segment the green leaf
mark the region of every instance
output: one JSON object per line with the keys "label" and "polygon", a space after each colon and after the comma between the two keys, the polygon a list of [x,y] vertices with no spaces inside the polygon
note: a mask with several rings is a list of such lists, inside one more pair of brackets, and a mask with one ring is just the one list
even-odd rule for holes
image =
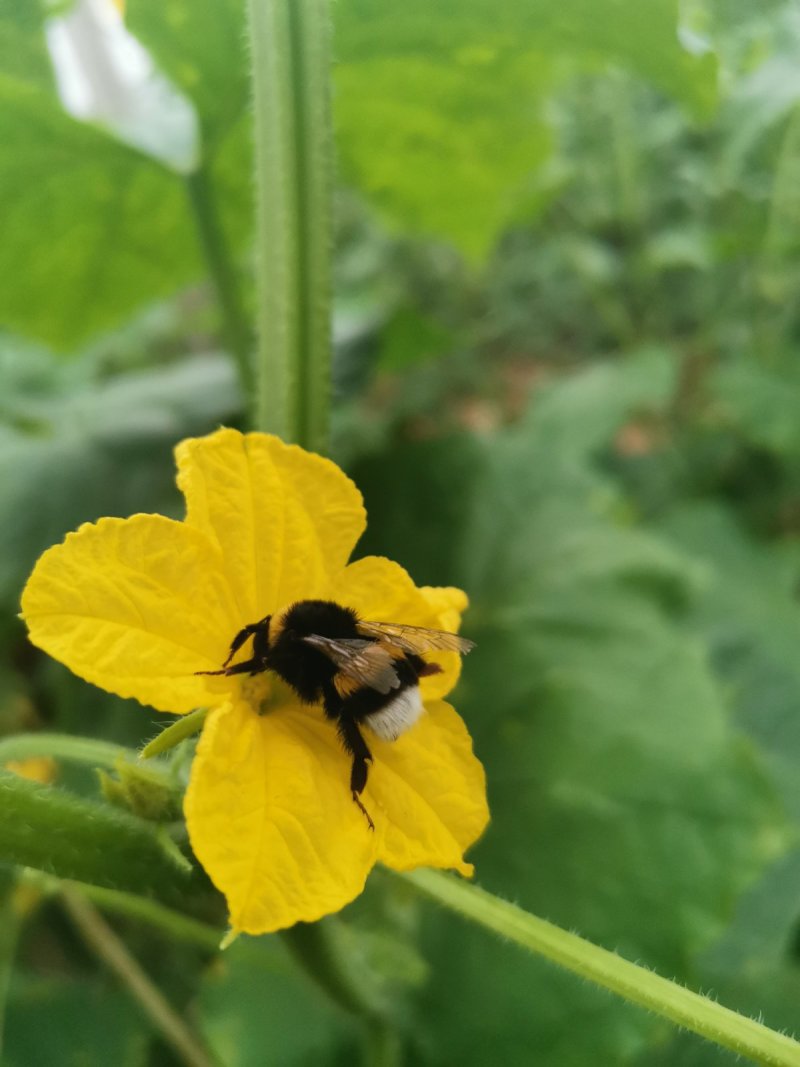
{"label": "green leaf", "polygon": [[759,359],[749,352],[721,363],[712,374],[711,383],[718,414],[732,428],[745,436],[747,440],[783,458],[800,458],[800,421],[797,416],[800,405],[800,366],[795,352],[791,351],[781,358],[769,362]]}
{"label": "green leaf", "polygon": [[[345,0],[335,6],[337,66],[336,117],[344,171],[397,226],[450,239],[474,259],[482,255],[508,223],[546,200],[551,183],[542,169],[551,158],[553,140],[545,105],[566,72],[618,63],[642,75],[698,113],[708,113],[715,96],[715,58],[689,55],[678,43],[676,0],[653,0],[644,8],[603,0],[602,9],[586,0],[489,3],[485,0],[429,5],[419,0],[403,6]],[[5,282],[0,297],[0,317],[10,327],[67,350],[82,339],[114,325],[142,305],[206,275],[181,178],[155,162],[65,115],[53,90],[39,20],[17,2],[0,19],[0,40],[13,60],[0,82],[0,137],[6,147],[0,167],[0,194],[7,209],[0,266]],[[250,231],[250,159],[247,74],[241,2],[218,0],[199,9],[187,0],[144,0],[129,7],[128,22],[162,69],[195,105],[202,132],[201,156],[212,175],[224,231],[233,250],[239,249]]]}
{"label": "green leaf", "polygon": [[174,486],[174,464],[170,450],[178,440],[230,419],[241,406],[234,374],[229,362],[216,354],[191,358],[168,367],[122,375],[109,381],[73,381],[44,363],[41,380],[21,386],[16,396],[7,396],[12,425],[0,425],[0,597],[15,600],[37,556],[78,524],[107,515],[126,515],[139,511],[175,512],[181,507]]}
{"label": "green leaf", "polygon": [[522,2],[478,0],[429,4],[419,0],[377,8],[366,0],[342,0],[335,8],[339,63],[336,70],[339,141],[346,173],[393,222],[413,231],[447,237],[472,258],[479,258],[524,204],[529,209],[547,198],[542,167],[551,157],[552,137],[545,107],[560,80],[572,71],[618,64],[640,74],[702,116],[708,116],[716,103],[716,60],[712,55],[692,56],[682,50],[677,38],[678,4],[673,0],[653,0],[645,6],[587,0]]}
{"label": "green leaf", "polygon": [[[697,962],[696,981],[706,989],[713,989],[715,997],[728,1006],[752,1013],[756,1004],[772,1027],[789,1034],[797,1033],[797,1005],[800,994],[800,975],[796,964],[797,887],[800,876],[800,853],[796,850],[770,867],[743,899],[726,934]],[[640,1067],[670,1067],[677,1063],[691,1067],[709,1067],[730,1061],[720,1051],[676,1033],[663,1047],[642,1058]]]}
{"label": "green leaf", "polygon": [[[641,528],[602,464],[619,427],[634,413],[668,406],[673,379],[669,362],[649,357],[613,366],[598,366],[552,387],[537,400],[519,427],[467,445],[461,438],[396,449],[357,470],[371,520],[365,549],[398,557],[418,580],[462,584],[472,599],[464,630],[479,645],[467,663],[455,703],[466,719],[487,769],[493,823],[472,854],[482,884],[533,912],[677,979],[690,980],[699,955],[722,935],[744,890],[789,847],[790,835],[770,776],[754,744],[729,724],[726,690],[712,669],[709,643],[686,622],[687,609],[710,582],[706,568],[673,541]],[[579,1064],[590,1058],[575,1013],[609,1012],[590,1031],[603,1045],[602,1062],[626,1063],[659,1028],[625,1009],[614,1010],[577,986],[487,948],[479,936],[445,933],[434,939],[435,988],[448,991],[426,1006],[430,1039],[443,1057],[457,1044],[460,1062],[484,1063],[491,1037],[470,1041],[460,1032],[463,1017],[491,1019],[497,1057],[511,1059],[532,1046],[546,1062]],[[757,996],[743,1007],[755,1015],[762,1008]]]}
{"label": "green leaf", "polygon": [[619,64],[644,77],[666,94],[681,102],[698,118],[709,118],[717,104],[717,58],[710,52],[692,54],[683,48],[679,39],[680,5],[676,0],[651,0],[645,5],[633,5],[606,0],[600,6],[592,0],[568,0],[558,3],[551,0],[537,0],[527,17],[536,20],[538,33],[564,50],[573,50],[599,62]]}
{"label": "green leaf", "polygon": [[142,1067],[146,1063],[150,1029],[143,1021],[138,1007],[122,992],[109,988],[106,982],[19,975],[14,982],[8,1010],[6,1046],[2,1063],[8,1067],[25,1067],[32,1064],[66,1064],[84,1067],[113,1063],[119,1067]]}
{"label": "green leaf", "polygon": [[392,373],[401,372],[409,367],[428,361],[440,355],[455,342],[455,335],[433,319],[421,314],[411,307],[404,306],[397,309],[385,325],[381,334],[381,347],[378,362],[378,370]]}
{"label": "green leaf", "polygon": [[425,1064],[460,1063],[477,1066],[499,1062],[519,1067],[534,1062],[561,1067],[585,1067],[588,1063],[623,1065],[636,1055],[669,1036],[670,1028],[572,975],[560,972],[543,961],[521,954],[508,944],[500,944],[489,932],[465,925],[462,920],[436,913],[427,917],[423,932],[426,953],[434,962],[430,982],[419,999],[418,1061]]}
{"label": "green leaf", "polygon": [[725,686],[738,724],[747,732],[766,757],[774,781],[795,820],[800,819],[800,785],[796,769],[800,755],[800,720],[796,712],[800,702],[800,661],[796,652],[800,644],[800,605],[797,600],[797,584],[800,579],[800,552],[796,543],[768,547],[753,540],[724,508],[709,502],[678,508],[664,520],[664,530],[704,562],[708,578],[691,619],[694,626],[709,644],[717,670]]}
{"label": "green leaf", "polygon": [[[387,220],[415,234],[432,234],[450,239],[471,258],[480,258],[509,219],[518,200],[528,196],[529,177],[551,156],[552,136],[537,106],[535,87],[548,60],[532,51],[523,57],[454,35],[453,54],[445,62],[425,54],[401,53],[348,62],[345,26],[342,63],[336,68],[338,138],[345,173],[382,211]],[[529,99],[528,107],[511,107],[510,100]],[[394,29],[390,22],[380,31],[390,39]]]}
{"label": "green leaf", "polygon": [[198,6],[183,0],[138,0],[126,10],[126,26],[147,48],[160,68],[195,105],[201,122],[206,153],[212,156],[219,142],[238,123],[248,104],[250,92],[248,61],[241,0],[218,0]]}
{"label": "green leaf", "polygon": [[[183,178],[153,159],[116,141],[111,133],[74,120],[64,112],[53,86],[39,18],[18,16],[15,7],[0,17],[0,43],[9,41],[9,54],[20,58],[0,76],[0,135],[6,148],[0,163],[0,194],[7,209],[0,266],[5,282],[0,293],[0,319],[9,327],[63,349],[112,326],[146,303],[167,296],[207,274]],[[248,233],[250,186],[246,123],[246,67],[240,55],[243,48],[233,9],[215,1],[199,14],[193,7],[178,3],[141,12],[147,30],[166,34],[166,66],[180,84],[191,86],[205,137],[200,154],[217,189],[219,215],[228,240],[235,247]],[[199,46],[199,56],[186,56],[188,40]]]}
{"label": "green leaf", "polygon": [[42,30],[42,7],[36,0],[5,0],[0,18],[0,53],[3,57],[3,73],[28,82],[52,89],[54,82],[53,74]]}
{"label": "green leaf", "polygon": [[262,1067],[266,1059],[290,1067],[320,1063],[352,1062],[355,1051],[356,1028],[346,1015],[334,1008],[317,987],[295,966],[279,938],[261,938],[259,944],[261,959],[256,964],[237,942],[224,953],[219,967],[207,977],[200,996],[201,1022],[203,1033],[211,1049],[226,1067]]}
{"label": "green leaf", "polygon": [[0,138],[5,146],[0,169],[0,194],[7,214],[0,254],[0,271],[5,280],[0,293],[0,317],[8,327],[66,349],[81,339],[113,325],[143,303],[172,294],[184,282],[203,275],[198,243],[191,226],[182,180],[152,160],[64,114],[53,93],[3,75],[0,79]]}

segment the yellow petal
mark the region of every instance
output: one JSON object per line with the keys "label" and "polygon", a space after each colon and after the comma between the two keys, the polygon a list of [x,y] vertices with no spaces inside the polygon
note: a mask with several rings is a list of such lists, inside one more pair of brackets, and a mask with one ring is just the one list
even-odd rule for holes
{"label": "yellow petal", "polygon": [[184,807],[192,846],[201,864],[227,899],[232,929],[254,934],[266,933],[304,921],[312,921],[338,910],[361,892],[377,851],[380,835],[369,830],[365,819],[352,800],[349,789],[350,763],[339,744],[334,726],[324,720],[319,710],[287,705],[260,717],[242,700],[211,711],[198,746]]}
{"label": "yellow petal", "polygon": [[107,518],[84,526],[40,557],[22,595],[22,610],[32,642],[83,678],[123,697],[133,697],[160,710],[181,713],[218,700],[204,678],[195,676],[193,671],[216,668],[223,658],[238,624],[217,555],[205,537],[182,524],[157,515],[138,515],[128,519]]}
{"label": "yellow petal", "polygon": [[[382,557],[369,556],[349,565],[343,572],[335,586],[333,595],[336,600],[355,609],[361,617],[372,621],[391,622],[442,630],[449,632],[458,632],[462,614],[468,603],[466,595],[459,589],[447,587],[417,587],[406,571],[398,564]],[[454,688],[461,671],[461,657],[456,653],[427,653],[425,658],[440,665],[442,672],[422,679],[421,688],[425,699],[437,699],[446,695]]]}
{"label": "yellow petal", "polygon": [[177,448],[178,483],[187,500],[187,523],[208,535],[222,552],[228,576],[243,622],[253,622],[296,599],[329,596],[330,576],[341,570],[366,524],[361,493],[333,462],[267,435],[255,433],[245,435],[226,428],[204,438],[184,440]]}
{"label": "yellow petal", "polygon": [[26,779],[44,784],[48,784],[55,779],[58,768],[54,759],[48,756],[30,757],[25,759],[8,761],[5,765],[6,770]]}
{"label": "yellow petal", "polygon": [[463,862],[463,853],[481,834],[489,821],[484,770],[472,751],[471,739],[462,720],[449,705],[440,700],[426,704],[427,712],[412,729],[393,742],[382,741],[365,731],[374,759],[365,793],[365,805],[372,808],[377,829],[382,830],[379,859],[388,866],[401,871],[422,866],[453,868],[468,876],[472,874],[472,865]]}
{"label": "yellow petal", "polygon": [[426,601],[430,611],[438,620],[440,628],[456,633],[461,624],[461,617],[467,609],[469,603],[467,595],[460,588],[423,586],[418,589]]}

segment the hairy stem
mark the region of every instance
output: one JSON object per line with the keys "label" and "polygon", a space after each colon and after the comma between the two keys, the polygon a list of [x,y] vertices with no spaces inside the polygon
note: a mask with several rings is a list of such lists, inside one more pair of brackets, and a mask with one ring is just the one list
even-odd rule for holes
{"label": "hairy stem", "polygon": [[418,870],[397,876],[440,904],[578,975],[711,1041],[759,1063],[782,1067],[798,1067],[800,1063],[800,1045],[789,1037],[735,1012],[529,913],[463,880],[433,870]]}
{"label": "hairy stem", "polygon": [[187,738],[193,735],[201,730],[209,709],[201,708],[183,716],[165,728],[143,747],[139,754],[141,759],[148,759],[168,751]]}
{"label": "hairy stem", "polygon": [[37,784],[0,770],[0,863],[33,868],[58,876],[127,890],[159,898],[162,902],[202,915],[218,906],[218,899],[200,873],[178,868],[174,855],[165,850],[158,826],[116,808],[73,795],[57,788]]}
{"label": "hairy stem", "polygon": [[253,76],[257,250],[258,349],[256,379],[256,427],[318,451],[326,451],[331,349],[330,335],[331,153],[329,19],[327,0],[248,0]]}
{"label": "hairy stem", "polygon": [[295,959],[316,982],[327,992],[331,999],[346,1011],[372,1021],[381,1019],[381,1006],[374,995],[369,982],[364,980],[364,970],[351,959],[340,930],[340,920],[333,916],[313,923],[301,923],[281,932],[281,936]]}
{"label": "hairy stem", "polygon": [[13,735],[0,740],[0,768],[9,762],[44,756],[112,769],[120,757],[136,760],[136,753],[118,744],[87,738],[64,734],[42,732]]}

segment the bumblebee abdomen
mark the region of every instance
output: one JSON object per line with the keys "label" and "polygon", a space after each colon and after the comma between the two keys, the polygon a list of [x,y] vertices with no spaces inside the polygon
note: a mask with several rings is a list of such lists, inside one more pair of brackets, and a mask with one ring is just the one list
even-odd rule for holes
{"label": "bumblebee abdomen", "polygon": [[393,696],[378,710],[363,718],[362,723],[383,740],[393,741],[417,722],[424,710],[419,687],[415,684],[403,687],[397,695]]}
{"label": "bumblebee abdomen", "polygon": [[385,740],[393,741],[416,722],[424,709],[422,703],[418,681],[423,660],[413,655],[399,657],[395,662],[395,668],[400,684],[387,693],[382,693],[369,687],[361,687],[341,700],[339,714],[367,727],[378,736]]}

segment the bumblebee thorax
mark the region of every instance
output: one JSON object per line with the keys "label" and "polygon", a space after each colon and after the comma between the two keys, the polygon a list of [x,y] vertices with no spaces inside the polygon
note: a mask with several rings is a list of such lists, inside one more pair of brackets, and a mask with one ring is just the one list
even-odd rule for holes
{"label": "bumblebee thorax", "polygon": [[270,630],[270,644],[273,645],[282,639],[297,640],[314,634],[334,638],[353,638],[358,636],[357,619],[355,612],[332,601],[318,600],[304,600],[295,603],[272,619]]}

